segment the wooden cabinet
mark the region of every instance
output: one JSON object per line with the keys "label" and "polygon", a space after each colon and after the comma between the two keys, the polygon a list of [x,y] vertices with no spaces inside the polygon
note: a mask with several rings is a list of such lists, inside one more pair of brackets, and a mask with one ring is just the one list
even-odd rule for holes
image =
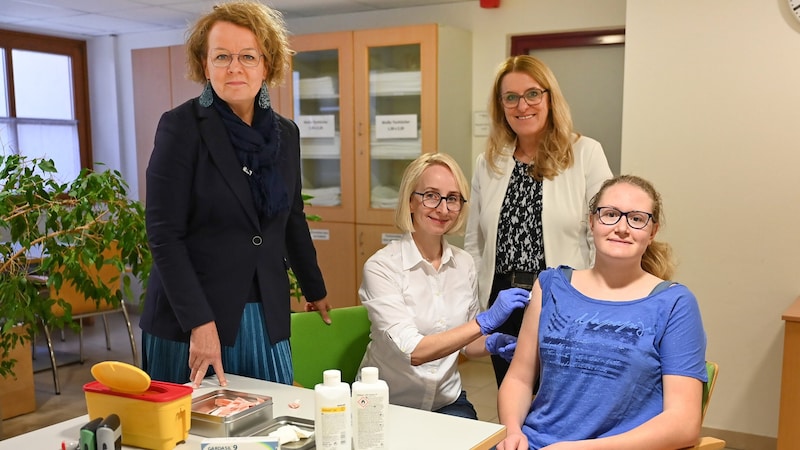
{"label": "wooden cabinet", "polygon": [[132,62],[134,101],[134,112],[139,194],[140,201],[144,202],[146,197],[146,186],[145,173],[153,147],[156,129],[161,116],[165,112],[200,94],[203,86],[186,79],[186,63],[184,45],[176,45],[167,47],[136,49],[132,51]]}
{"label": "wooden cabinet", "polygon": [[[291,74],[282,86],[276,111],[296,121],[300,127],[304,193],[312,196],[307,212],[323,218],[313,229],[339,222],[353,227],[355,246],[346,251],[345,245],[315,240],[331,303],[337,307],[358,304],[357,290],[361,280],[363,264],[373,253],[400,235],[394,224],[394,212],[402,174],[407,165],[423,152],[445,151],[455,157],[468,177],[471,172],[471,35],[465,31],[433,24],[425,25],[292,36],[291,47],[298,53],[293,57]],[[353,267],[351,275],[342,273],[342,267]],[[335,269],[325,269],[335,262]]]}
{"label": "wooden cabinet", "polygon": [[324,277],[328,294],[327,298],[331,306],[336,308],[354,305],[357,291],[356,280],[353,275],[356,270],[356,260],[351,256],[355,247],[355,225],[351,223],[342,223],[326,221],[320,222],[309,222],[311,233],[317,253],[319,265]]}
{"label": "wooden cabinet", "polygon": [[352,77],[353,56],[352,32],[292,36],[291,48],[297,52],[292,61],[292,70],[279,91],[279,103],[273,103],[280,114],[294,120],[300,128],[303,182],[303,192],[313,197],[306,209],[306,213],[318,215],[326,222],[354,223],[355,206],[354,197],[353,109],[354,99]]}
{"label": "wooden cabinet", "polygon": [[790,450],[800,448],[800,428],[796,427],[800,419],[800,298],[799,296],[791,306],[784,311],[782,318],[785,322],[783,355],[778,427],[777,450]]}

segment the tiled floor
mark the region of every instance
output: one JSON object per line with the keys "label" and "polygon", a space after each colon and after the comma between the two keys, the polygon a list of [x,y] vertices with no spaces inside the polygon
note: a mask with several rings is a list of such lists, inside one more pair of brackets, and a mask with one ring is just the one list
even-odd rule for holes
{"label": "tiled floor", "polygon": [[494,373],[490,359],[487,357],[478,359],[464,361],[459,365],[459,369],[462,376],[462,382],[468,398],[475,408],[478,415],[479,420],[496,423],[499,423],[496,404],[497,396],[497,385]]}

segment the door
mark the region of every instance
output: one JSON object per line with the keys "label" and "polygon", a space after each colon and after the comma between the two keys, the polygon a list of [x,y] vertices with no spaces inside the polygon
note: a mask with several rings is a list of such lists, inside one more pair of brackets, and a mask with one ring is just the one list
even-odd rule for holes
{"label": "door", "polygon": [[624,29],[587,32],[563,33],[512,37],[512,55],[529,54],[545,62],[554,73],[570,107],[575,129],[581,134],[598,140],[602,145],[612,171],[615,175],[620,173],[624,58]]}

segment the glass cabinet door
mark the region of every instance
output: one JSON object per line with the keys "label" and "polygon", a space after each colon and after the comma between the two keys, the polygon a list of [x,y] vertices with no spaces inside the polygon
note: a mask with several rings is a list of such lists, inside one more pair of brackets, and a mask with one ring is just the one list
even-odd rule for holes
{"label": "glass cabinet door", "polygon": [[[356,55],[365,55],[364,65],[360,67],[356,59],[356,93],[364,96],[357,101],[358,145],[357,173],[356,188],[359,197],[356,221],[360,223],[391,224],[394,211],[398,203],[398,192],[403,172],[410,162],[426,151],[435,151],[435,146],[426,145],[430,138],[435,136],[435,114],[428,114],[436,109],[435,93],[433,89],[428,89],[427,80],[436,80],[436,63],[430,64],[428,54],[435,40],[435,33],[418,33],[416,28],[407,27],[394,33],[389,30],[370,35],[369,30],[355,34]],[[363,87],[358,86],[363,75]],[[360,42],[364,42],[364,48],[359,48]],[[434,30],[429,26],[422,30]]]}
{"label": "glass cabinet door", "polygon": [[420,44],[386,46],[368,49],[370,144],[370,209],[394,209],[397,205],[400,180],[405,167],[421,153],[421,91]]}
{"label": "glass cabinet door", "polygon": [[351,65],[352,43],[348,33],[344,33],[340,43],[330,39],[321,40],[308,36],[297,37],[293,42],[293,47],[297,52],[292,61],[292,74],[290,98],[291,116],[300,129],[303,193],[311,197],[308,202],[311,206],[306,208],[307,213],[321,216],[324,220],[337,221],[353,221],[352,144],[352,85]]}

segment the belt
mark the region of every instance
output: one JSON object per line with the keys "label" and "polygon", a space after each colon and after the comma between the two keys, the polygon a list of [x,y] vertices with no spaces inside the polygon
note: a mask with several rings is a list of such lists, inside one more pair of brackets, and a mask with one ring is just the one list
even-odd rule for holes
{"label": "belt", "polygon": [[513,271],[501,274],[497,274],[496,277],[509,281],[512,287],[516,287],[525,289],[530,290],[535,282],[537,277],[535,273],[531,272],[517,271]]}

